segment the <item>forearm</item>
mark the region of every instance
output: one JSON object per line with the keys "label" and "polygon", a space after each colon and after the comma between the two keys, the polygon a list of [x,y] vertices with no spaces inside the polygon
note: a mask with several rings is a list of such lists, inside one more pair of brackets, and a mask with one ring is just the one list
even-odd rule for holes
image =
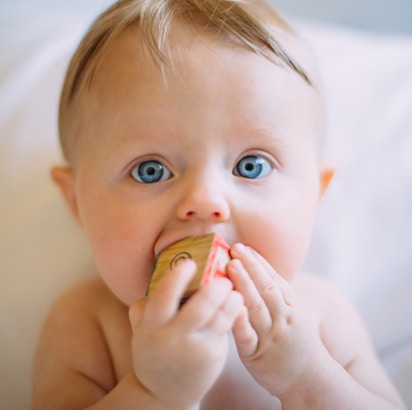
{"label": "forearm", "polygon": [[87,408],[91,410],[198,410],[200,406],[196,405],[183,408],[181,405],[174,406],[173,403],[163,403],[151,395],[137,380],[133,373],[130,373],[119,382],[117,386],[96,404]]}
{"label": "forearm", "polygon": [[279,398],[282,401],[282,410],[309,410],[313,409],[320,410],[324,409],[345,410],[349,409],[354,410],[374,409],[375,410],[404,410],[406,409],[401,400],[396,394],[385,397],[377,392],[370,391],[357,381],[342,367],[334,359],[330,358],[315,369],[310,370],[307,374],[303,376],[303,379]]}

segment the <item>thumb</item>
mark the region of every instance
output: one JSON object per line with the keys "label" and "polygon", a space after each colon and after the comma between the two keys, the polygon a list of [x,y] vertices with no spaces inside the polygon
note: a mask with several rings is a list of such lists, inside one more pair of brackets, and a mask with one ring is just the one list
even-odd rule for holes
{"label": "thumb", "polygon": [[142,324],[145,310],[147,302],[147,298],[143,298],[133,303],[129,308],[129,319],[132,329],[134,329],[138,327]]}

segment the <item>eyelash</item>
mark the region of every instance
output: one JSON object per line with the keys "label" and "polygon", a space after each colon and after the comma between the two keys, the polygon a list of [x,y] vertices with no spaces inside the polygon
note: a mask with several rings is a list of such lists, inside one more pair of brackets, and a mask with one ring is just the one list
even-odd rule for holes
{"label": "eyelash", "polygon": [[[153,159],[148,159],[137,164],[130,170],[130,176],[137,181],[144,184],[152,184],[167,180],[173,177],[173,173],[161,161]],[[239,160],[233,169],[233,174],[239,177],[247,179],[260,179],[265,177],[270,174],[274,167],[271,161],[259,155],[246,155]],[[145,172],[149,172],[149,174],[145,174]]]}

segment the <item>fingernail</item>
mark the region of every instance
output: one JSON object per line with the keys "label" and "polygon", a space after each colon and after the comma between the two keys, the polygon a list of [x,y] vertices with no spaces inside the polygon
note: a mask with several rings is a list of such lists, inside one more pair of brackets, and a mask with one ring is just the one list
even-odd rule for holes
{"label": "fingernail", "polygon": [[245,247],[242,243],[236,243],[233,247],[231,253],[232,257],[236,257],[242,255],[245,251],[246,248]]}

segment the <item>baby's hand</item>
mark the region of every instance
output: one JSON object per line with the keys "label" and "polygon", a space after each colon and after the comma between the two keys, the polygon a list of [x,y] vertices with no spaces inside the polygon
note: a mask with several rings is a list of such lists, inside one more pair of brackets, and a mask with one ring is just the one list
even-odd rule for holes
{"label": "baby's hand", "polygon": [[134,372],[140,382],[154,398],[161,402],[168,408],[176,408],[181,409],[196,405],[212,386],[222,371],[228,351],[228,335],[243,306],[242,296],[233,290],[233,286],[230,280],[221,278],[213,280],[201,288],[179,309],[180,300],[185,289],[195,272],[196,266],[193,261],[184,261],[166,274],[148,298],[135,303],[130,309],[130,319],[133,333],[132,348]]}
{"label": "baby's hand", "polygon": [[320,339],[313,323],[308,316],[303,313],[288,282],[278,275],[268,262],[254,250],[241,244],[237,244],[232,247],[231,254],[234,259],[228,264],[227,270],[236,290],[242,294],[248,311],[237,319],[233,332],[240,358],[258,383],[273,395],[280,396],[294,386],[305,372],[320,345]]}

